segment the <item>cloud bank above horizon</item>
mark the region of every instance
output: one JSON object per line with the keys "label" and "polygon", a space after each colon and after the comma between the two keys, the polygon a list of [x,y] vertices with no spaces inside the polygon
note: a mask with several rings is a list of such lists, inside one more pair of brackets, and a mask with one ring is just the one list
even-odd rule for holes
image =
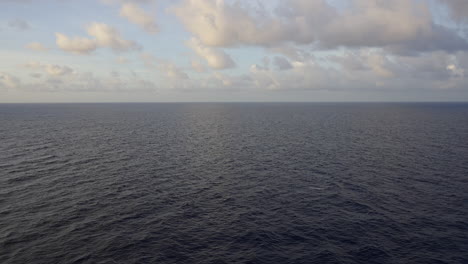
{"label": "cloud bank above horizon", "polygon": [[468,101],[468,1],[460,0],[230,0],[141,0],[27,1],[0,0],[0,33],[2,41],[0,45],[0,102],[168,101]]}

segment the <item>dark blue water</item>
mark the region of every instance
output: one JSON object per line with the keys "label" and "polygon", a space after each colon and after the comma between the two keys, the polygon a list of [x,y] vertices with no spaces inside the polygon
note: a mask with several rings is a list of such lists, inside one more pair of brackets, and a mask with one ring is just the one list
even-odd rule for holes
{"label": "dark blue water", "polygon": [[251,104],[112,104],[0,105],[0,263],[425,263],[468,263],[468,104]]}

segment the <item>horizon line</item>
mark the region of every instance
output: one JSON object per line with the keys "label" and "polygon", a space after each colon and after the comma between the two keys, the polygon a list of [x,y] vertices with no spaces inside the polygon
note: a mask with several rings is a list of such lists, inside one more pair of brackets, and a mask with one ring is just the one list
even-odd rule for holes
{"label": "horizon line", "polygon": [[309,103],[313,104],[314,103],[447,103],[451,104],[464,103],[468,103],[468,101],[145,101],[141,102],[127,101],[120,101],[98,102],[100,101],[92,102],[83,101],[79,102],[69,102],[66,101],[62,102],[0,102],[0,105],[11,104],[180,104],[184,103],[189,104],[195,104],[202,103],[206,104],[211,103],[213,104],[218,103],[234,103],[232,104],[241,103],[289,103],[293,104],[296,103],[300,104]]}

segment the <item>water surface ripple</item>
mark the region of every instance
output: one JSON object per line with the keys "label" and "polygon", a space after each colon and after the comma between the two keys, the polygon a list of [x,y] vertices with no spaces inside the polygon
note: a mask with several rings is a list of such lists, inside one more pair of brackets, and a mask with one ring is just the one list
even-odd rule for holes
{"label": "water surface ripple", "polygon": [[0,263],[406,263],[468,263],[468,104],[214,104],[106,104],[0,105]]}

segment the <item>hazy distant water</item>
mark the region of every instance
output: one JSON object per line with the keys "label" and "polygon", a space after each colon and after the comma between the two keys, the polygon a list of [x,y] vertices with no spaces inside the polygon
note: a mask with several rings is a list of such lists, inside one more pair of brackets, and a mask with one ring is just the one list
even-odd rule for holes
{"label": "hazy distant water", "polygon": [[73,104],[69,105],[0,105],[0,263],[468,263],[468,104]]}

